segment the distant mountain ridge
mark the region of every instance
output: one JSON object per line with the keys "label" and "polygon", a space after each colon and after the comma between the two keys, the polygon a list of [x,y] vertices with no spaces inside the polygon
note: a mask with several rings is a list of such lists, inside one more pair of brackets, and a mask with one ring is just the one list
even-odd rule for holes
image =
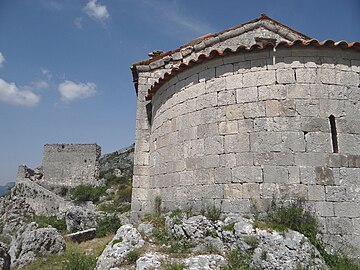
{"label": "distant mountain ridge", "polygon": [[132,176],[133,170],[134,154],[134,150],[135,144],[131,145],[114,152],[103,155],[100,159],[99,162],[100,177],[103,177],[108,174],[114,174],[120,176]]}
{"label": "distant mountain ridge", "polygon": [[8,182],[8,183],[2,186],[0,184],[0,196],[2,196],[9,192],[12,187],[15,186],[15,182]]}

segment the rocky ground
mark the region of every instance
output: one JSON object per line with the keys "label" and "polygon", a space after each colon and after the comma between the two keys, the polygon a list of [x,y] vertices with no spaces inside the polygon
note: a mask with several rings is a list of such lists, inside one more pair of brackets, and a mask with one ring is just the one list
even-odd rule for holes
{"label": "rocky ground", "polygon": [[281,232],[257,228],[253,220],[236,215],[230,215],[221,220],[211,220],[204,216],[200,215],[189,217],[184,213],[177,212],[176,215],[172,214],[157,218],[148,219],[148,221],[135,226],[128,224],[121,226],[112,240],[106,247],[97,262],[97,269],[135,269],[139,270],[152,269],[288,269],[329,269],[320,254],[304,235],[298,232],[290,230]]}

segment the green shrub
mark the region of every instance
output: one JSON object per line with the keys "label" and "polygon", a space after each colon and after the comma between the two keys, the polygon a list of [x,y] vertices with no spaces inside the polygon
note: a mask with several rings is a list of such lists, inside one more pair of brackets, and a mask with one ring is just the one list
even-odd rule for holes
{"label": "green shrub", "polygon": [[205,210],[203,208],[201,211],[202,215],[203,215],[209,219],[213,221],[219,220],[220,218],[221,212],[220,208],[217,208],[214,203],[213,205],[207,206]]}
{"label": "green shrub", "polygon": [[134,250],[128,252],[127,256],[127,260],[130,264],[134,264],[140,256],[140,251],[138,249],[134,249]]}
{"label": "green shrub", "polygon": [[181,270],[185,269],[185,264],[183,263],[179,263],[173,262],[175,263],[167,264],[165,266],[165,270]]}
{"label": "green shrub", "polygon": [[244,236],[244,242],[250,246],[252,248],[250,249],[255,249],[258,245],[259,244],[258,241],[257,237],[254,235],[248,235]]}
{"label": "green shrub", "polygon": [[95,203],[99,201],[100,196],[104,195],[105,193],[106,187],[100,186],[102,187],[94,187],[90,185],[81,184],[73,189],[70,193],[73,200],[80,201],[91,201]]}
{"label": "green shrub", "polygon": [[248,270],[252,269],[250,265],[250,256],[248,253],[244,252],[237,248],[231,250],[228,256],[228,265],[222,269],[225,270]]}
{"label": "green shrub", "polygon": [[[317,238],[318,228],[318,221],[309,211],[304,208],[301,202],[294,202],[288,205],[284,205],[283,203],[277,203],[274,199],[268,213],[268,218],[266,222],[271,228],[279,230],[284,230],[288,228],[294,230],[298,231],[306,236],[309,240],[318,250],[331,270],[356,270],[360,269],[360,264],[343,254],[328,254],[322,241]],[[256,222],[263,225],[263,222]]]}
{"label": "green shrub", "polygon": [[131,209],[131,204],[127,203],[118,203],[113,201],[112,203],[102,204],[98,205],[98,210],[101,211],[109,213],[122,213],[129,212]]}
{"label": "green shrub", "polygon": [[96,258],[95,256],[87,255],[81,253],[77,251],[73,251],[68,253],[66,257],[66,261],[64,263],[63,270],[93,270],[96,266]]}
{"label": "green shrub", "polygon": [[223,231],[234,231],[235,222],[232,222],[226,225],[223,225],[222,228]]}
{"label": "green shrub", "polygon": [[39,228],[44,228],[49,226],[49,225],[61,232],[65,232],[66,230],[66,224],[65,219],[59,219],[59,220],[54,216],[34,216],[34,220],[38,225]]}
{"label": "green shrub", "polygon": [[156,196],[155,199],[154,212],[156,216],[160,216],[161,212],[161,206],[162,200],[160,196]]}
{"label": "green shrub", "polygon": [[96,237],[103,237],[107,235],[116,233],[117,229],[121,226],[121,221],[115,214],[111,216],[107,216],[99,220],[98,219],[96,230]]}

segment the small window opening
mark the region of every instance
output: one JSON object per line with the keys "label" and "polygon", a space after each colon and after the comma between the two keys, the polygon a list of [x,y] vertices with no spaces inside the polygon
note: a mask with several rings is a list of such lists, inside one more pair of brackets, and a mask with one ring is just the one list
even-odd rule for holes
{"label": "small window opening", "polygon": [[87,160],[85,158],[84,162],[87,163]]}
{"label": "small window opening", "polygon": [[61,148],[64,149],[65,147],[64,143],[62,146],[61,144]]}
{"label": "small window opening", "polygon": [[146,103],[146,107],[147,119],[149,124],[151,127],[152,121],[152,104],[151,102],[147,104]]}
{"label": "small window opening", "polygon": [[334,154],[339,152],[338,145],[337,135],[336,124],[334,115],[330,115],[329,119],[331,132],[332,144]]}

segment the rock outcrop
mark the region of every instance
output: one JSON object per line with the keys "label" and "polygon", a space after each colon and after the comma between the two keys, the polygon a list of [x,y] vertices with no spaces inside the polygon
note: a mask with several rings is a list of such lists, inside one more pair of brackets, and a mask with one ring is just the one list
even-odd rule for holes
{"label": "rock outcrop", "polygon": [[[255,227],[253,220],[236,215],[230,215],[223,220],[211,220],[201,215],[188,217],[184,214],[174,216],[166,215],[164,228],[154,228],[152,224],[142,223],[136,228],[128,224],[121,227],[114,238],[107,246],[98,261],[97,269],[164,269],[165,265],[177,264],[188,270],[197,269],[220,269],[231,264],[230,260],[231,254],[235,252],[241,261],[236,267],[247,266],[256,269],[301,269],[324,270],[328,269],[321,255],[305,236],[298,232],[290,230],[280,232],[270,229],[266,230]],[[185,242],[189,249],[179,257],[168,251],[176,245],[184,245]],[[139,256],[135,265],[129,265],[127,255],[136,248]],[[158,237],[173,239],[159,245]]]}
{"label": "rock outcrop", "polygon": [[51,254],[62,254],[65,250],[65,243],[64,239],[58,232],[55,228],[38,228],[38,225],[33,222],[26,225],[19,229],[16,235],[13,239],[10,245],[9,253],[11,257],[11,267],[14,268],[20,269],[32,261],[39,256],[45,256]]}

